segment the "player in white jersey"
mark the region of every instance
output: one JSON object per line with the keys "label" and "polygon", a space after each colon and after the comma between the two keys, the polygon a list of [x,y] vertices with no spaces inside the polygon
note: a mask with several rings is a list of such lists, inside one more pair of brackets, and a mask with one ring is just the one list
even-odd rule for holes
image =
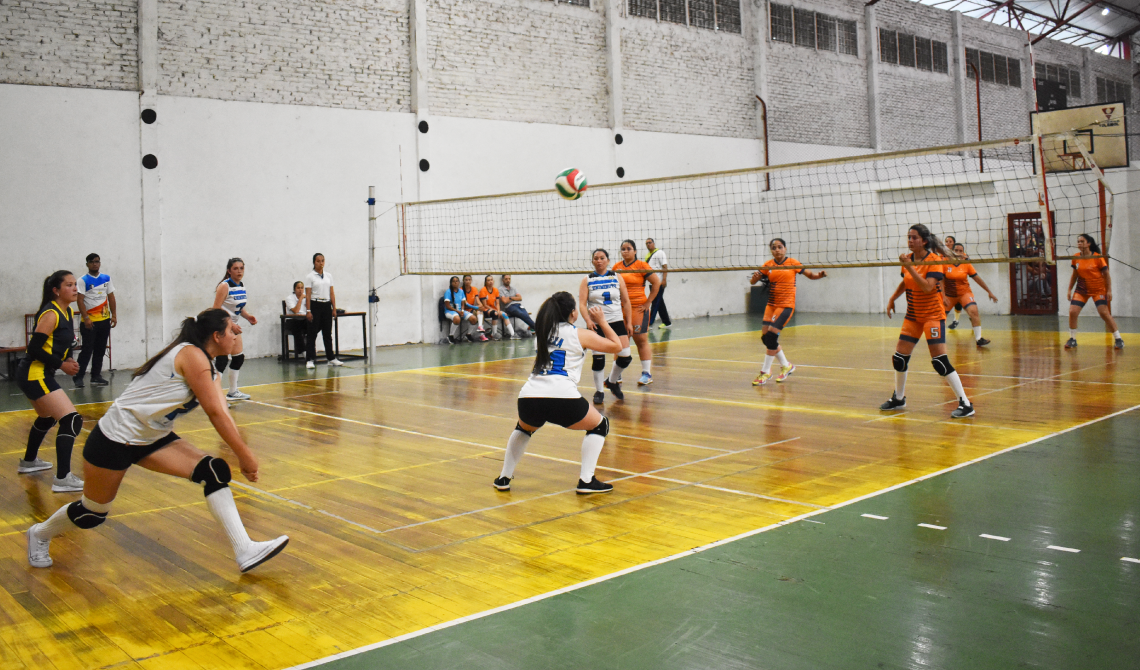
{"label": "player in white jersey", "polygon": [[580,393],[577,388],[587,348],[599,353],[617,353],[621,346],[619,338],[606,321],[601,307],[589,307],[590,318],[601,326],[604,336],[574,326],[578,313],[573,296],[566,292],[557,292],[543,303],[536,319],[536,359],[531,373],[518,398],[518,422],[508,440],[502,472],[492,485],[500,491],[509,491],[515,468],[525,452],[529,439],[547,421],[574,430],[586,430],[582,445],[580,475],[576,488],[578,494],[606,493],[613,489],[612,485],[598,480],[594,473],[609,427],[608,419],[600,414]]}
{"label": "player in white jersey", "polygon": [[[615,365],[627,368],[632,360],[629,344],[629,333],[631,329],[632,310],[626,282],[610,269],[608,252],[600,248],[593,251],[592,260],[595,271],[583,278],[579,291],[579,302],[590,307],[598,306],[602,309],[604,322],[609,324],[620,339],[621,349],[617,354]],[[593,356],[592,367],[595,391],[592,401],[596,404],[604,404],[605,356],[596,352]],[[588,310],[582,315],[587,328],[601,334],[600,324],[593,321]],[[624,397],[619,385],[610,385],[614,397],[620,400]]]}
{"label": "player in white jersey", "polygon": [[237,339],[230,317],[221,309],[210,309],[183,321],[178,338],[136,371],[132,381],[90,433],[83,452],[85,479],[82,499],[60,508],[48,520],[32,526],[27,532],[29,563],[34,567],[50,567],[53,562],[49,554],[51,539],[72,528],[91,529],[104,522],[127,469],[133,464],[203,484],[208,510],[223,527],[232,546],[240,571],[248,571],[279,553],[289,540],[286,535],[267,542],[253,542],[247,534],[228,486],[232,471],[224,459],[208,456],[172,431],[175,418],[201,405],[218,433],[237,457],[242,474],[251,482],[259,481],[258,460],[242,439],[222,397],[210,359],[231,352]]}
{"label": "player in white jersey", "polygon": [[227,264],[226,277],[216,286],[214,305],[215,309],[224,309],[230,316],[237,336],[237,340],[232,356],[219,356],[214,362],[217,372],[224,373],[229,368],[229,390],[225,397],[231,401],[247,400],[251,397],[238,389],[239,372],[244,363],[242,331],[237,319],[239,315],[243,317],[252,325],[256,325],[258,319],[247,310],[248,296],[242,280],[244,276],[244,261],[239,258],[230,258]]}

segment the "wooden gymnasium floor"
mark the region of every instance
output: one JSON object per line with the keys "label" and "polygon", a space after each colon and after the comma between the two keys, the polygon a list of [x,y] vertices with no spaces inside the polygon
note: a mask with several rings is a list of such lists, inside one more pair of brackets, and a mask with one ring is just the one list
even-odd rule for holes
{"label": "wooden gymnasium floor", "polygon": [[[1128,350],[1114,353],[1092,321],[1086,322],[1078,350],[1067,353],[1051,319],[1041,331],[1009,319],[987,319],[988,350],[976,350],[968,327],[949,333],[950,355],[979,411],[975,419],[950,421],[951,393],[918,349],[908,384],[909,410],[889,417],[876,410],[893,388],[890,361],[899,326],[880,317],[800,314],[781,339],[797,369],[789,383],[751,387],[762,352],[755,319],[681,321],[670,334],[655,333],[654,385],[638,390],[636,361],[626,374],[626,399],[604,407],[613,424],[597,473],[616,485],[610,496],[579,497],[574,494],[581,434],[548,426],[535,435],[508,494],[491,488],[514,417],[515,397],[529,366],[530,342],[390,349],[385,356],[411,360],[448,351],[469,363],[371,372],[358,367],[306,375],[290,367],[285,380],[245,388],[255,399],[234,409],[234,416],[262,461],[262,483],[235,485],[239,508],[255,540],[286,533],[292,538],[286,552],[248,575],[241,575],[196,486],[138,470],[127,477],[107,523],[96,531],[70,533],[53,542],[53,569],[29,569],[25,555],[25,528],[77,496],[50,493],[50,473],[17,477],[13,467],[0,468],[0,651],[3,668],[285,668],[441,625],[812,513],[1140,405],[1140,336],[1125,334]],[[25,410],[0,413],[4,461],[11,466],[21,452],[32,414]],[[181,419],[178,432],[208,452],[234,460],[200,412]],[[246,380],[281,378],[279,363],[266,360],[247,367]],[[105,402],[80,405],[89,429],[106,408]],[[100,397],[90,388],[76,402]],[[43,457],[53,460],[50,438]]]}

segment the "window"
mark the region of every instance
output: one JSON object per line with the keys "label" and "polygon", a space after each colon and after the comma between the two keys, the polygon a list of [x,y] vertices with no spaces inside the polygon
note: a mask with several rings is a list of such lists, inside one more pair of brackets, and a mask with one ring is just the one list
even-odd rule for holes
{"label": "window", "polygon": [[965,58],[966,62],[965,66],[966,72],[968,78],[976,78],[976,70],[980,73],[980,58],[979,51],[975,49],[971,49],[967,48]]}
{"label": "window", "polygon": [[879,29],[880,53],[880,58],[881,62],[894,64],[898,64],[898,47],[897,34],[893,31],[888,31],[884,29]]}
{"label": "window", "polygon": [[947,51],[947,47],[946,43],[932,40],[932,59],[933,71],[941,73],[948,73]]}
{"label": "window", "polygon": [[[967,48],[965,68],[967,78],[974,79],[976,67],[980,74],[982,81],[1021,88],[1020,62],[1017,58],[1003,56],[987,52]],[[1039,71],[1044,72],[1044,67],[1040,62],[1037,66]],[[974,65],[971,69],[970,64]]]}
{"label": "window", "polygon": [[1123,101],[1129,101],[1130,95],[1129,86],[1124,83],[1105,78],[1096,77],[1097,93],[1097,103]]}
{"label": "window", "polygon": [[568,4],[582,6],[586,7],[590,7],[590,0],[556,0],[560,4]]}
{"label": "window", "polygon": [[1081,98],[1081,89],[1080,76],[1078,70],[1074,69],[1069,69],[1069,95],[1075,98]]}
{"label": "window", "polygon": [[1012,58],[1007,58],[1008,80],[1008,86],[1021,88],[1020,60]]}
{"label": "window", "polygon": [[816,14],[816,45],[819,50],[837,51],[837,33],[836,18],[821,14]]}
{"label": "window", "polygon": [[740,0],[715,0],[716,22],[716,30],[730,33],[741,34],[742,30],[741,25],[740,4]]}
{"label": "window", "polygon": [[633,16],[639,16],[657,19],[657,0],[629,0],[629,14]]}
{"label": "window", "polygon": [[769,4],[770,10],[770,35],[772,40],[785,42],[789,43],[793,42],[792,8],[786,5],[773,4]]}
{"label": "window", "polygon": [[838,40],[838,50],[840,54],[858,56],[858,35],[855,21],[848,21],[837,18]]}
{"label": "window", "polygon": [[914,36],[899,32],[897,35],[898,51],[898,64],[901,66],[915,67],[915,43]]}
{"label": "window", "polygon": [[983,82],[994,82],[994,54],[987,52],[980,52],[980,61],[981,65],[980,72]]}
{"label": "window", "polygon": [[[629,15],[649,18],[680,24],[740,34],[741,29],[739,0],[629,0],[628,9]],[[558,1],[589,6],[590,0],[560,0]],[[772,21],[775,29],[777,5],[773,5]],[[777,35],[773,28],[773,39],[780,39]]]}
{"label": "window", "polygon": [[[800,46],[858,56],[856,23],[798,8],[772,3],[770,7],[770,38],[774,41],[790,42]],[[737,14],[737,26],[740,19]]]}
{"label": "window", "polygon": [[816,45],[815,40],[815,13],[811,11],[797,8],[793,8],[794,30],[795,45],[815,48]]}
{"label": "window", "polygon": [[689,13],[690,25],[702,28],[711,29],[715,29],[714,3],[713,0],[689,0]]}
{"label": "window", "polygon": [[[1035,79],[1060,83],[1065,90],[1069,98],[1082,98],[1079,69],[1037,62],[1035,69]],[[1020,71],[1017,79],[1020,83]]]}
{"label": "window", "polygon": [[685,0],[659,0],[660,21],[663,21],[682,24],[683,25],[687,23],[686,12],[686,4]]}
{"label": "window", "polygon": [[881,62],[916,68],[921,70],[948,73],[946,43],[901,32],[879,29],[879,46]]}
{"label": "window", "polygon": [[933,67],[932,45],[931,40],[926,38],[915,37],[915,49],[916,67],[921,70],[932,71]]}

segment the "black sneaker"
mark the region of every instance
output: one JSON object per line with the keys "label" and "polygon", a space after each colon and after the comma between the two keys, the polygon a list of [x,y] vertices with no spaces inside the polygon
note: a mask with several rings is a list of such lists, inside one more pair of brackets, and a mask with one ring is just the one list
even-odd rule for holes
{"label": "black sneaker", "polygon": [[621,382],[615,383],[608,380],[608,379],[604,381],[604,387],[610,390],[616,399],[620,400],[624,400],[624,394],[621,389]]}
{"label": "black sneaker", "polygon": [[84,381],[82,376],[77,375],[72,377],[73,383],[75,388],[84,388],[85,386]]}
{"label": "black sneaker", "polygon": [[593,396],[593,403],[601,405],[604,404],[604,391],[597,391]]}
{"label": "black sneaker", "polygon": [[952,330],[956,329],[958,325],[958,321],[955,320],[948,324],[947,327],[948,329]]}
{"label": "black sneaker", "polygon": [[976,342],[977,347],[983,347],[991,344],[991,341],[985,338],[979,338]]}
{"label": "black sneaker", "polygon": [[452,344],[456,344],[459,340],[454,336],[450,336],[449,334],[448,339],[448,341]]}
{"label": "black sneaker", "polygon": [[109,381],[105,379],[100,376],[92,376],[91,381],[92,386],[106,387],[110,385]]}
{"label": "black sneaker", "polygon": [[468,333],[467,332],[466,337],[469,342],[476,342],[477,340],[473,333]]}
{"label": "black sneaker", "polygon": [[972,404],[966,404],[964,400],[960,400],[958,408],[951,413],[951,418],[964,418],[974,416],[975,412]]}
{"label": "black sneaker", "polygon": [[599,481],[595,475],[589,483],[579,480],[576,489],[576,493],[581,494],[606,493],[613,491],[613,485]]}
{"label": "black sneaker", "polygon": [[1077,348],[1077,341],[1073,338],[1069,338],[1063,348],[1067,349]]}
{"label": "black sneaker", "polygon": [[898,399],[893,392],[891,399],[883,403],[880,407],[880,411],[891,411],[904,408],[906,407],[906,398]]}
{"label": "black sneaker", "polygon": [[493,481],[493,485],[497,490],[502,491],[509,491],[511,478],[505,477],[499,477]]}
{"label": "black sneaker", "polygon": [[1124,343],[1122,338],[1116,338],[1114,341],[1114,348],[1121,351],[1124,347]]}

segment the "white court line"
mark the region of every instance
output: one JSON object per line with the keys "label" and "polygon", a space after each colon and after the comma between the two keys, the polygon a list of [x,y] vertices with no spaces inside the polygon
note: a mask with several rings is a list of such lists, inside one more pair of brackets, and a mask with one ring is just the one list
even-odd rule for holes
{"label": "white court line", "polygon": [[[285,670],[304,670],[422,636],[428,633],[446,629],[470,621],[476,620],[617,578],[621,576],[690,556],[809,518],[830,510],[817,510],[773,524],[666,557],[634,566],[612,573],[495,608],[432,626],[393,638],[298,665]],[[1013,451],[1140,409],[1140,404],[1132,407],[1085,422],[1024,443],[1003,449],[929,474],[836,504],[830,509],[837,509],[924,481],[1009,452]],[[1120,560],[1140,563],[1140,559],[1132,559],[1125,557]]]}
{"label": "white court line", "polygon": [[978,536],[980,537],[1000,541],[1007,542],[1011,540],[1011,538],[1007,537],[992,535],[983,533]]}
{"label": "white court line", "polygon": [[931,524],[923,523],[919,523],[917,526],[941,531],[946,529],[948,527]]}
{"label": "white court line", "polygon": [[860,515],[863,517],[878,520],[888,520],[890,517],[866,513]]}
{"label": "white court line", "polygon": [[1080,553],[1079,549],[1065,547],[1053,545],[1048,545],[1047,548],[1050,549],[1055,550],[1072,553]]}
{"label": "white court line", "polygon": [[1140,564],[1140,559],[1128,557],[1121,557],[1121,561],[1136,563]]}

